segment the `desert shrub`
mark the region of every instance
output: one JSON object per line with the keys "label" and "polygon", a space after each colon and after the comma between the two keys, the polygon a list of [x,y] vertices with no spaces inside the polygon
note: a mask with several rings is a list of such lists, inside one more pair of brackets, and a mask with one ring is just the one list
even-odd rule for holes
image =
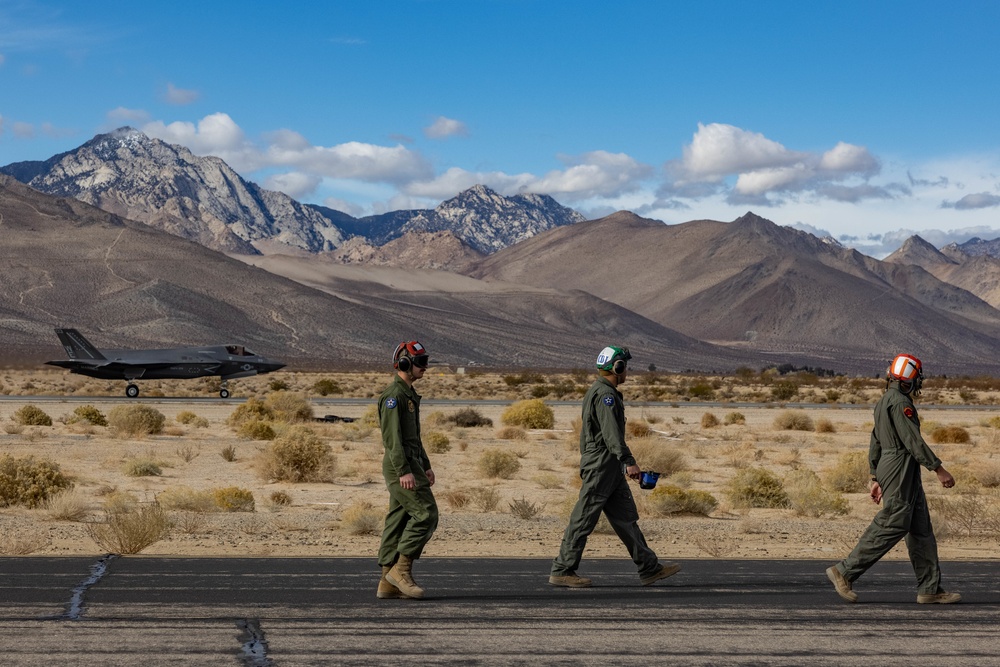
{"label": "desert shrub", "polygon": [[544,473],[535,476],[532,480],[544,489],[559,489],[563,486],[562,481],[557,475],[550,473]]}
{"label": "desert shrub", "polygon": [[978,535],[1000,535],[1000,509],[996,502],[996,496],[990,497],[973,488],[963,490],[953,495],[944,496],[936,495],[928,498],[930,506],[945,523],[943,528],[956,530],[969,536]]}
{"label": "desert shrub", "polygon": [[150,456],[144,455],[132,457],[126,460],[123,465],[122,470],[124,474],[131,477],[158,476],[162,475],[162,469],[160,463]]}
{"label": "desert shrub", "polygon": [[430,453],[438,454],[442,454],[451,450],[450,440],[445,434],[438,431],[432,431],[422,436],[422,442]]}
{"label": "desert shrub", "polygon": [[774,421],[774,427],[779,430],[814,431],[814,426],[813,421],[804,411],[798,410],[786,410],[779,414]]}
{"label": "desert shrub", "polygon": [[450,423],[447,416],[441,411],[434,411],[421,417],[421,423],[425,426],[429,426],[440,427]]}
{"label": "desert shrub", "polygon": [[545,506],[531,502],[523,497],[520,499],[515,499],[509,503],[511,514],[523,520],[531,520],[538,516],[542,511]]}
{"label": "desert shrub", "polygon": [[237,430],[237,436],[244,439],[251,440],[263,440],[267,441],[275,439],[276,434],[271,422],[253,419],[243,422]]}
{"label": "desert shrub", "polygon": [[336,381],[326,378],[315,381],[312,387],[312,391],[317,394],[323,396],[342,394],[343,390]]}
{"label": "desert shrub", "polygon": [[968,431],[964,428],[960,426],[939,426],[931,431],[931,438],[934,443],[939,444],[957,444],[970,442],[970,436]]}
{"label": "desert shrub", "polygon": [[786,401],[796,396],[798,392],[798,387],[794,382],[788,381],[779,381],[774,384],[771,389],[771,392],[774,399],[780,401]]}
{"label": "desert shrub", "polygon": [[527,440],[527,434],[525,430],[518,426],[506,426],[497,430],[495,434],[496,438],[503,440]]}
{"label": "desert shrub", "polygon": [[699,490],[691,490],[672,485],[657,486],[649,495],[648,503],[651,510],[658,516],[667,516],[675,514],[687,514],[707,516],[717,508],[718,502],[714,496],[708,492]]}
{"label": "desert shrub", "polygon": [[0,507],[23,505],[30,508],[38,507],[50,497],[72,486],[70,480],[62,474],[57,464],[46,460],[37,460],[31,456],[18,458],[5,454],[0,459]]}
{"label": "desert shrub", "polygon": [[191,444],[179,446],[175,451],[177,454],[185,463],[189,463],[200,455],[200,446],[196,448]]}
{"label": "desert shrub", "polygon": [[169,487],[156,495],[156,502],[166,509],[205,513],[214,511],[218,509],[212,492],[207,490],[196,490],[186,486]]}
{"label": "desert shrub", "polygon": [[378,407],[375,403],[366,408],[359,420],[364,425],[372,429],[380,428],[380,424],[378,412]]}
{"label": "desert shrub", "polygon": [[859,451],[841,453],[834,467],[825,473],[826,482],[831,489],[843,493],[863,493],[869,491],[870,467],[867,451]]}
{"label": "desert shrub", "polygon": [[293,426],[269,443],[268,447],[261,453],[259,460],[259,470],[263,478],[270,480],[294,482],[324,482],[332,480],[336,467],[336,459],[330,446],[324,442],[311,430],[302,426]]}
{"label": "desert shrub", "polygon": [[108,422],[104,414],[96,407],[88,404],[77,407],[73,413],[72,421],[85,421],[95,426],[107,426]]}
{"label": "desert shrub", "polygon": [[217,507],[223,511],[228,512],[255,512],[255,506],[254,496],[250,490],[234,486],[213,489],[211,493]]}
{"label": "desert shrub", "polygon": [[379,535],[382,530],[384,517],[380,511],[367,501],[359,501],[346,508],[341,517],[341,521],[349,533],[356,535]]}
{"label": "desert shrub", "polygon": [[74,489],[69,488],[49,496],[45,501],[42,506],[49,519],[76,522],[83,521],[89,510],[89,503],[86,497]]}
{"label": "desert shrub", "polygon": [[790,503],[781,480],[768,470],[761,467],[749,467],[739,470],[736,474],[726,485],[724,491],[732,506],[740,508],[756,507],[767,508],[787,508]]}
{"label": "desert shrub", "polygon": [[643,470],[649,470],[658,472],[664,477],[673,475],[689,468],[686,456],[682,451],[655,439],[646,438],[633,441],[629,446],[637,462]]}
{"label": "desert shrub", "polygon": [[628,420],[626,423],[626,435],[630,438],[644,438],[650,436],[653,431],[648,423],[643,420]]}
{"label": "desert shrub", "polygon": [[268,384],[269,390],[273,392],[288,391],[290,388],[289,384],[285,380],[277,379],[272,379]]}
{"label": "desert shrub", "polygon": [[712,413],[707,412],[702,415],[701,420],[701,428],[712,428],[718,426],[720,423],[718,418]]}
{"label": "desert shrub", "polygon": [[234,462],[237,458],[237,453],[235,447],[232,445],[227,445],[220,451],[220,455],[225,461],[230,462]]}
{"label": "desert shrub", "polygon": [[162,432],[166,417],[156,409],[144,404],[128,404],[115,406],[108,414],[107,419],[111,433],[117,437],[130,437],[137,438]]}
{"label": "desert shrub", "polygon": [[175,421],[182,424],[187,425],[191,424],[197,420],[198,416],[193,412],[189,410],[184,410],[179,412],[175,417]]}
{"label": "desert shrub", "polygon": [[267,395],[264,402],[265,406],[271,410],[275,420],[288,423],[294,423],[310,421],[314,418],[313,408],[308,399],[302,394],[286,391],[276,391]]}
{"label": "desert shrub", "polygon": [[746,418],[742,413],[738,412],[729,412],[724,418],[724,425],[744,425],[746,422]]}
{"label": "desert shrub", "polygon": [[124,555],[139,553],[152,544],[164,538],[169,534],[170,522],[163,508],[157,503],[137,504],[133,503],[113,510],[105,509],[104,521],[100,523],[92,523],[87,525],[88,534],[102,549],[111,553]]}
{"label": "desert shrub", "polygon": [[790,506],[797,514],[813,517],[819,517],[825,515],[841,515],[849,513],[849,507],[847,502],[839,492],[825,487],[816,473],[806,468],[801,468],[790,473],[785,479],[784,484]]}
{"label": "desert shrub", "polygon": [[830,420],[823,418],[816,421],[815,426],[815,431],[818,433],[832,433],[836,432],[835,426],[833,424]]}
{"label": "desert shrub", "polygon": [[52,418],[42,410],[36,406],[28,404],[22,407],[11,415],[11,418],[15,423],[26,426],[52,426]]}
{"label": "desert shrub", "polygon": [[1000,415],[995,416],[991,417],[987,420],[987,425],[995,429],[1000,429]]}
{"label": "desert shrub", "polygon": [[979,462],[975,467],[974,477],[981,486],[988,488],[995,488],[1000,487],[1000,463],[989,461],[987,462]]}
{"label": "desert shrub", "polygon": [[441,494],[444,499],[452,509],[460,509],[469,505],[472,501],[472,497],[468,491],[461,489],[455,489]]}
{"label": "desert shrub", "polygon": [[520,469],[521,465],[516,454],[507,451],[494,448],[486,450],[481,456],[478,462],[478,468],[483,475],[489,478],[511,479]]}
{"label": "desert shrub", "polygon": [[494,510],[497,506],[501,498],[499,490],[494,487],[491,486],[487,487],[476,487],[471,491],[472,501],[479,510],[483,512],[489,512]]}
{"label": "desert shrub", "polygon": [[540,399],[529,399],[527,400],[519,401],[507,407],[502,414],[501,419],[502,423],[509,426],[520,426],[527,429],[551,429],[554,424],[554,411]]}
{"label": "desert shrub", "polygon": [[255,397],[250,397],[241,405],[234,410],[227,419],[227,425],[236,427],[249,420],[269,421],[274,419],[274,414],[271,408]]}
{"label": "desert shrub", "polygon": [[278,507],[289,506],[292,504],[292,498],[290,494],[284,491],[277,490],[270,493],[269,499],[271,504]]}
{"label": "desert shrub", "polygon": [[447,419],[459,427],[492,427],[493,423],[492,419],[485,417],[476,410],[472,408],[463,408]]}

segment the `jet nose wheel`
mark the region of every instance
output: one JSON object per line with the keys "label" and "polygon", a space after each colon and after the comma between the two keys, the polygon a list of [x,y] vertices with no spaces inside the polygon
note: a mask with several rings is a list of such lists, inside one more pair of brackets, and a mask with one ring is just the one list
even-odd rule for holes
{"label": "jet nose wheel", "polygon": [[126,388],[126,395],[130,398],[134,398],[138,397],[139,393],[139,387],[134,384],[129,384]]}
{"label": "jet nose wheel", "polygon": [[220,392],[220,397],[224,399],[228,399],[230,396],[230,392],[226,389],[221,389]]}

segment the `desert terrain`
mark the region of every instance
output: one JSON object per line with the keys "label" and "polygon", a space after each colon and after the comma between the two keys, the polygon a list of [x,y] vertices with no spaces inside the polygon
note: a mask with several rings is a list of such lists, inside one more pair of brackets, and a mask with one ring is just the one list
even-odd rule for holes
{"label": "desert terrain", "polygon": [[[162,506],[170,523],[165,536],[141,550],[141,554],[181,556],[374,556],[387,497],[381,477],[380,431],[365,420],[390,373],[276,373],[235,383],[234,397],[267,397],[283,390],[308,401],[316,417],[332,414],[356,421],[304,423],[330,449],[336,462],[330,481],[296,483],[269,479],[260,469],[269,441],[248,439],[227,423],[242,401],[219,401],[212,381],[143,382],[139,402],[166,418],[159,434],[121,437],[107,427],[73,420],[74,410],[89,404],[105,415],[126,402],[121,384],[51,371],[0,371],[0,456],[53,461],[74,485],[40,507],[0,506],[0,554],[79,555],[106,553],[87,529],[107,520],[107,508],[119,502]],[[873,405],[882,390],[880,381],[797,377],[793,397],[777,400],[776,379],[637,376],[624,385],[631,442],[641,468],[669,465],[673,474],[657,485],[710,493],[718,504],[705,514],[664,513],[653,492],[633,486],[647,540],[662,558],[780,558],[836,561],[850,550],[877,510],[864,491],[831,491],[847,452],[867,453]],[[440,527],[424,553],[429,557],[553,557],[579,487],[577,437],[580,396],[592,380],[591,375],[465,374],[434,368],[416,386],[422,397],[422,431],[438,481],[434,489],[441,511]],[[925,437],[959,482],[954,489],[944,491],[929,472],[924,477],[943,559],[999,558],[1000,409],[992,383],[962,389],[954,382],[930,380],[920,405]],[[804,506],[783,508],[747,507],[732,497],[729,485],[738,472],[764,468],[789,489],[811,478],[825,490]],[[535,397],[545,402],[555,417],[551,428],[506,427],[502,417],[512,403]],[[585,558],[628,557],[615,535],[600,525],[589,541]],[[218,489],[233,487],[252,494],[253,504],[232,512],[202,501]],[[519,466],[506,477],[490,477],[481,466],[486,451],[513,453]],[[52,426],[21,425],[13,416],[30,404],[52,417]],[[492,421],[492,426],[458,427],[448,419],[467,407]],[[928,434],[937,430],[968,435],[936,444]],[[134,476],[136,460],[154,463],[158,472]],[[322,380],[335,391],[324,398],[317,391]],[[888,557],[907,558],[901,544]],[[279,436],[292,426],[274,423]]]}

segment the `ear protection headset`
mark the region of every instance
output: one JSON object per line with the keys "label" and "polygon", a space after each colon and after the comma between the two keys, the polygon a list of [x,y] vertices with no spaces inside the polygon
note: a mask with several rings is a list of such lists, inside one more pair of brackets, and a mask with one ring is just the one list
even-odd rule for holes
{"label": "ear protection headset", "polygon": [[396,348],[393,354],[393,367],[398,370],[404,372],[409,372],[414,365],[413,357],[418,357],[423,356],[426,360],[427,354],[426,350],[418,341],[411,341],[400,343]]}
{"label": "ear protection headset", "polygon": [[621,375],[626,371],[627,367],[627,363],[625,359],[618,357],[614,362],[612,366],[612,372],[616,375]]}

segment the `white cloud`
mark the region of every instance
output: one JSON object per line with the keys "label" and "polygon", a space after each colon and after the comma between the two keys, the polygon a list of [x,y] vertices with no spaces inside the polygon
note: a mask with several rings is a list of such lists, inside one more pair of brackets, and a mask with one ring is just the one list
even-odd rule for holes
{"label": "white cloud", "polygon": [[354,217],[361,217],[365,215],[365,211],[364,207],[349,201],[334,197],[328,197],[323,200],[323,205],[329,208],[345,213]]}
{"label": "white cloud", "polygon": [[14,136],[24,139],[30,139],[35,137],[35,129],[32,124],[23,122],[16,121],[12,123],[11,129]]}
{"label": "white cloud", "polygon": [[118,107],[106,113],[105,116],[107,121],[106,125],[106,129],[115,129],[123,125],[141,125],[150,121],[150,114],[144,110],[136,109],[130,109],[123,107]]}
{"label": "white cloud", "polygon": [[153,121],[144,125],[141,129],[148,135],[170,143],[183,145],[198,155],[213,155],[221,158],[238,171],[253,171],[265,166],[260,158],[260,153],[245,136],[241,128],[225,113],[217,113],[205,117],[196,125],[190,122],[176,121],[166,125],[161,121]]}
{"label": "white cloud", "polygon": [[865,148],[842,142],[822,154],[791,150],[761,134],[724,124],[715,123],[707,125],[700,124],[689,145],[683,148],[681,158],[665,164],[668,181],[659,192],[664,201],[679,198],[698,199],[726,192],[733,203],[749,202],[765,206],[785,203],[785,199],[772,197],[801,193],[813,197],[852,201],[871,197],[880,198],[895,196],[895,189],[859,187],[881,170],[881,162]]}
{"label": "white cloud", "polygon": [[1000,206],[1000,196],[983,192],[985,193],[974,193],[966,195],[954,202],[950,202],[946,201],[941,204],[941,208],[952,208],[958,210],[970,210],[995,207]]}
{"label": "white cloud", "polygon": [[465,137],[469,134],[467,126],[463,122],[456,120],[447,118],[443,116],[439,116],[432,124],[424,129],[425,136],[431,139],[444,139],[455,136]]}
{"label": "white cloud", "polygon": [[192,103],[199,99],[200,95],[198,91],[191,89],[182,89],[177,87],[172,83],[168,83],[162,98],[168,103],[174,105],[187,105]]}
{"label": "white cloud", "polygon": [[277,190],[297,199],[313,194],[323,179],[318,175],[299,172],[290,172],[282,174],[276,174],[268,177],[263,184],[264,189]]}

